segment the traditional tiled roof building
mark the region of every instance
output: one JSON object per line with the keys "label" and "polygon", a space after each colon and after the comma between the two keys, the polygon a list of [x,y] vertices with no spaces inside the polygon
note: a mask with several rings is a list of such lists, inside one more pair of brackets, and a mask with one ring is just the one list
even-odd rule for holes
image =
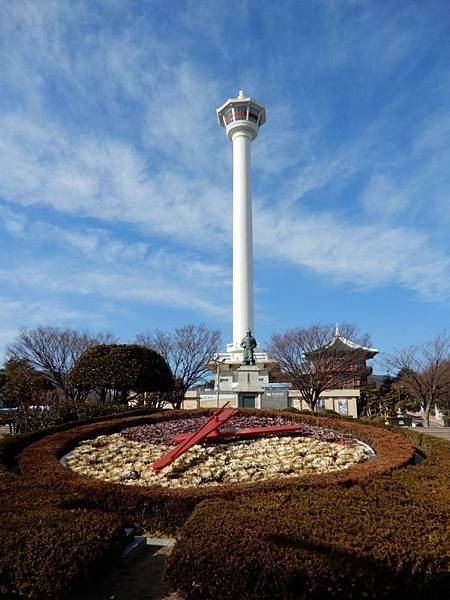
{"label": "traditional tiled roof building", "polygon": [[332,371],[330,375],[330,387],[338,389],[348,388],[352,389],[367,386],[367,378],[372,374],[372,368],[366,364],[366,361],[372,358],[378,353],[378,349],[366,347],[344,337],[340,334],[338,325],[336,324],[335,332],[330,342],[314,351],[310,352],[309,355],[317,354],[329,363],[330,370]]}

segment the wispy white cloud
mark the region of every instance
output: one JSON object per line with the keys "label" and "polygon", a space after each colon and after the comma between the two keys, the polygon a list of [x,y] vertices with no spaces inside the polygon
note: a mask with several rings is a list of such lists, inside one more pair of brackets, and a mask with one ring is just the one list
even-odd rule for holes
{"label": "wispy white cloud", "polygon": [[0,117],[2,136],[0,142],[0,189],[3,196],[22,205],[43,204],[67,213],[94,217],[106,221],[120,221],[130,223],[148,231],[187,240],[192,244],[204,243],[213,232],[223,240],[230,221],[224,208],[229,204],[227,191],[210,180],[178,173],[167,166],[164,171],[154,172],[146,163],[144,156],[127,143],[89,137],[79,137],[75,132],[69,133],[55,126],[41,126],[18,116]]}
{"label": "wispy white cloud", "polygon": [[6,290],[3,287],[3,292],[0,298],[0,365],[5,357],[5,349],[15,338],[19,329],[25,327],[34,327],[45,324],[63,324],[68,326],[74,323],[92,324],[89,314],[82,311],[68,309],[56,301],[50,300],[45,303],[30,301],[11,299],[5,294]]}
{"label": "wispy white cloud", "polygon": [[400,227],[385,227],[382,223],[369,225],[348,223],[331,215],[313,215],[299,211],[295,214],[256,214],[257,239],[263,240],[270,236],[272,242],[269,249],[264,243],[258,243],[258,254],[287,261],[295,265],[306,267],[335,281],[349,283],[356,289],[372,288],[391,284],[404,286],[417,292],[425,300],[444,300],[450,298],[450,257],[445,253],[434,249],[428,236],[418,231]]}
{"label": "wispy white cloud", "polygon": [[[187,308],[224,317],[228,312],[221,299],[230,282],[230,269],[217,264],[203,262],[191,254],[175,254],[161,248],[155,249],[144,243],[123,241],[105,229],[89,228],[82,231],[62,228],[42,222],[28,222],[23,218],[23,228],[19,235],[25,234],[34,241],[30,252],[21,258],[21,262],[14,264],[14,268],[0,268],[0,280],[6,283],[27,288],[79,295],[96,295],[105,299],[130,300],[162,304],[167,306]],[[41,245],[48,242],[59,250],[49,256],[42,256],[37,262],[35,257]]]}
{"label": "wispy white cloud", "polygon": [[[126,272],[120,269],[94,268],[87,266],[77,268],[66,261],[61,264],[48,260],[41,260],[38,268],[33,264],[25,265],[15,268],[14,273],[0,268],[0,281],[20,287],[25,290],[45,290],[52,293],[68,293],[74,296],[97,296],[109,300],[127,300],[187,309],[214,315],[223,319],[228,313],[228,307],[220,303],[220,298],[217,292],[212,291],[212,286],[207,286],[206,281],[202,287],[191,285],[187,282],[175,283],[173,271],[166,277],[149,269],[147,277],[145,271],[149,264],[143,265],[137,270]],[[48,318],[57,320],[58,314],[49,310]]]}
{"label": "wispy white cloud", "polygon": [[402,190],[398,183],[390,180],[386,177],[381,175],[375,175],[370,179],[368,184],[362,195],[361,200],[362,205],[365,211],[376,219],[388,220],[393,217],[402,213],[409,207],[409,199],[406,193],[406,190]]}
{"label": "wispy white cloud", "polygon": [[17,212],[6,206],[0,204],[0,222],[3,222],[7,231],[13,235],[21,236],[25,228],[26,222],[25,217]]}
{"label": "wispy white cloud", "polygon": [[[422,85],[436,91],[442,106],[431,115],[416,109],[405,123],[401,113],[410,100],[410,88],[400,86],[417,65],[416,48],[426,40],[415,15],[413,27],[405,27],[405,8],[394,13],[373,3],[324,3],[315,21],[317,39],[311,40],[307,21],[288,17],[277,5],[262,12],[256,3],[188,2],[162,20],[145,6],[133,12],[126,3],[75,3],[47,2],[45,12],[37,3],[24,1],[7,5],[0,25],[3,97],[0,118],[0,195],[5,201],[0,216],[9,235],[28,236],[32,247],[11,270],[3,268],[0,276],[17,290],[46,289],[59,296],[94,295],[124,311],[127,301],[187,308],[222,318],[227,313],[230,276],[227,251],[231,242],[231,146],[214,120],[215,107],[242,85],[268,107],[269,118],[253,148],[256,258],[281,260],[294,268],[301,267],[358,289],[397,285],[428,299],[450,299],[450,249],[444,239],[450,214],[447,140],[450,124],[446,103],[450,87],[432,73]],[[249,34],[254,9],[258,9],[258,25],[266,34],[276,22],[284,23],[283,38],[262,51],[258,37]],[[352,95],[358,89],[370,108],[359,121]],[[238,49],[230,45],[230,14],[241,35]],[[394,77],[399,90],[386,95],[386,76]],[[25,215],[33,213],[35,222],[28,222]],[[46,215],[34,216],[41,207]],[[39,254],[46,242],[47,254]]]}

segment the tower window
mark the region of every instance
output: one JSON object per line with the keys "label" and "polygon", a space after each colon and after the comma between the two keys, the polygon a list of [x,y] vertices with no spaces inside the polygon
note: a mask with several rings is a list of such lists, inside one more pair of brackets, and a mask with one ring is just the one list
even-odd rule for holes
{"label": "tower window", "polygon": [[224,113],[224,120],[227,125],[234,120],[233,117],[233,109],[231,108]]}
{"label": "tower window", "polygon": [[247,118],[247,106],[245,105],[239,105],[235,107],[235,116],[236,120],[246,120]]}

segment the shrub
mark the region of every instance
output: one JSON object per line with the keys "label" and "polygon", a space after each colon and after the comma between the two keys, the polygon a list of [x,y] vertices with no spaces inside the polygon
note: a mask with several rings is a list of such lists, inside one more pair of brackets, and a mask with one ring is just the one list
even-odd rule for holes
{"label": "shrub", "polygon": [[[62,508],[65,502],[69,507],[73,497],[60,491],[50,490],[33,477],[21,476],[8,472],[4,463],[0,469],[0,596],[7,598],[19,596],[35,600],[62,598],[75,581],[81,578],[93,569],[103,568],[118,553],[123,544],[123,520],[117,515],[98,510]],[[18,441],[11,439],[8,445]]]}
{"label": "shrub", "polygon": [[157,352],[139,345],[100,344],[86,350],[76,362],[67,379],[67,385],[85,393],[95,391],[103,401],[109,396],[113,402],[127,403],[131,396],[142,398],[146,393],[163,392],[170,392],[174,386],[172,373],[167,363]]}
{"label": "shrub", "polygon": [[359,419],[360,422],[365,423],[376,426],[384,426],[386,420],[384,416],[378,415],[373,415],[369,416],[364,416]]}
{"label": "shrub", "polygon": [[[0,597],[8,598],[19,596],[35,600],[57,599],[63,598],[68,590],[78,581],[103,568],[111,568],[111,561],[117,558],[124,543],[123,529],[126,524],[125,520],[118,514],[107,512],[100,506],[93,506],[85,494],[78,495],[62,488],[52,488],[40,481],[39,471],[18,475],[15,458],[24,448],[46,436],[63,431],[73,426],[74,422],[61,424],[48,429],[0,439]],[[135,415],[148,415],[150,410],[141,408],[129,412]],[[111,415],[110,422],[117,418],[123,415]]]}
{"label": "shrub", "polygon": [[[350,421],[300,415],[286,411],[241,410],[245,415],[280,416],[349,433],[375,447],[377,458],[340,473],[254,485],[247,484],[175,490],[132,487],[82,477],[62,466],[58,459],[82,439],[117,431],[128,426],[211,414],[206,410],[143,414],[142,408],[132,416],[111,418],[72,427],[66,424],[8,439],[3,445],[0,491],[0,584],[7,598],[19,593],[32,599],[60,598],[75,581],[111,556],[121,544],[120,531],[125,522],[146,531],[176,532],[184,524],[167,574],[189,598],[287,598],[340,596],[358,597],[398,589],[408,569],[413,577],[405,588],[409,592],[416,583],[421,591],[436,592],[444,582],[445,553],[441,528],[447,517],[448,487],[445,476],[449,460],[436,440],[408,431],[405,436]],[[420,447],[428,456],[421,466],[398,469],[411,460],[413,445]],[[17,455],[23,472],[20,476],[8,471]],[[423,543],[412,549],[411,543],[423,538]]]}
{"label": "shrub", "polygon": [[326,408],[322,408],[317,411],[318,414],[321,415],[329,417],[337,417],[342,418],[342,415],[339,415],[339,413],[331,409]]}
{"label": "shrub", "polygon": [[135,409],[126,405],[107,402],[84,400],[76,401],[66,398],[56,398],[47,406],[40,407],[26,406],[21,406],[16,412],[2,415],[0,415],[0,423],[11,424],[15,432],[24,433],[51,427],[65,423],[72,423],[78,421],[85,421],[97,417],[105,417],[114,414],[123,413],[133,414]]}
{"label": "shrub", "polygon": [[0,368],[0,406],[4,406],[5,400],[3,393],[3,389],[6,381],[5,370],[4,368]]}
{"label": "shrub", "polygon": [[9,428],[10,433],[16,433],[17,430],[16,425],[16,418],[15,413],[11,412],[7,412],[9,413],[4,413],[0,414],[0,426],[8,426]]}
{"label": "shrub", "polygon": [[410,411],[411,412],[419,412],[422,406],[417,401],[410,397],[401,400],[395,403],[395,411],[406,412]]}
{"label": "shrub", "polygon": [[417,435],[408,435],[427,455],[427,460],[420,465],[393,471],[364,480],[350,487],[338,486],[243,497],[235,500],[211,500],[198,506],[179,534],[175,548],[168,562],[166,576],[188,599],[259,600],[278,598],[288,599],[355,598],[406,598],[445,597],[450,585],[448,529],[450,498],[448,479],[450,456],[448,443]]}
{"label": "shrub", "polygon": [[6,406],[10,407],[25,406],[39,401],[39,397],[44,393],[51,389],[51,385],[44,376],[37,372],[24,361],[16,360],[10,360],[5,363],[4,378],[4,384],[2,390]]}

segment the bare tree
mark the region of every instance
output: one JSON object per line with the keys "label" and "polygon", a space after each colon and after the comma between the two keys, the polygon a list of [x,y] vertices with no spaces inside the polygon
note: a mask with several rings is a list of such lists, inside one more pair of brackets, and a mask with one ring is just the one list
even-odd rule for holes
{"label": "bare tree", "polygon": [[450,393],[450,370],[449,366],[450,354],[450,337],[447,332],[443,332],[430,342],[411,346],[387,357],[386,362],[388,367],[401,373],[398,382],[422,407],[427,426],[429,426],[431,411],[437,403],[445,400]]}
{"label": "bare tree", "polygon": [[176,329],[172,332],[165,332],[158,330],[151,332],[141,333],[136,336],[136,342],[154,350],[161,354],[170,366],[176,382],[176,392],[167,396],[168,400],[174,408],[180,408],[187,390],[193,386],[204,381],[210,371],[208,364],[219,349],[221,344],[221,336],[219,330],[210,330],[204,325],[195,325],[191,324]]}
{"label": "bare tree", "polygon": [[117,340],[110,332],[93,334],[68,328],[44,327],[39,327],[35,329],[21,329],[16,340],[7,348],[8,357],[25,363],[42,375],[58,389],[62,391],[66,396],[71,397],[76,393],[66,387],[66,378],[75,361],[79,358],[84,351],[90,347],[102,343],[113,343]]}
{"label": "bare tree", "polygon": [[[302,398],[314,413],[319,395],[325,390],[344,386],[349,379],[353,380],[366,377],[368,373],[365,363],[366,354],[365,350],[370,344],[370,337],[366,334],[360,335],[357,327],[351,324],[342,324],[338,337],[333,334],[333,326],[326,324],[314,324],[307,328],[295,328],[281,334],[273,334],[270,341],[268,351],[271,356],[278,364],[283,378],[299,390]],[[352,347],[346,346],[341,340],[351,340]]]}
{"label": "bare tree", "polygon": [[1,408],[4,404],[5,400],[4,393],[4,387],[6,383],[6,376],[5,369],[3,368],[1,369],[0,370],[0,406]]}

